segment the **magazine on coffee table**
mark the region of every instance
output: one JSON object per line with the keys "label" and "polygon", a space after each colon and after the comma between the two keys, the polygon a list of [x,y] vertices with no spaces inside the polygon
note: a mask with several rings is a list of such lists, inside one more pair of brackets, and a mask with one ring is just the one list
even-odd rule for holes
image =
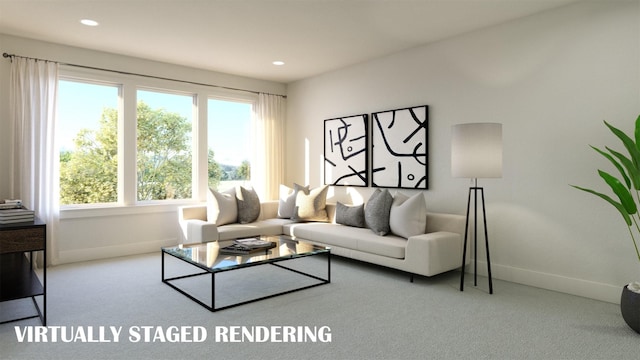
{"label": "magazine on coffee table", "polygon": [[247,239],[240,239],[234,240],[234,244],[221,248],[220,252],[224,254],[248,254],[262,251],[267,250],[276,246],[276,243],[269,241],[262,240],[257,238],[249,238]]}

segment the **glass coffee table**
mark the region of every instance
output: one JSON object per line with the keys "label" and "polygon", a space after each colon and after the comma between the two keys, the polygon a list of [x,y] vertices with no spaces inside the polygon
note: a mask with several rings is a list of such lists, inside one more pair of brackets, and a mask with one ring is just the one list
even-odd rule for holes
{"label": "glass coffee table", "polygon": [[[275,243],[275,247],[246,254],[226,254],[221,252],[221,248],[233,244],[233,240],[162,248],[162,282],[170,286],[202,306],[213,312],[310,288],[330,283],[331,267],[331,255],[330,248],[318,246],[302,240],[283,235],[281,236],[264,236],[259,239]],[[262,294],[220,306],[216,306],[216,295],[227,287],[251,287],[252,281],[220,279],[216,284],[216,276],[228,272],[232,272],[257,266],[255,276],[266,273],[265,269],[260,269],[261,266],[273,266],[289,273],[295,273],[297,277],[304,277],[303,285],[276,291],[275,293]],[[210,276],[210,302],[198,297],[194,293],[202,290],[202,285],[209,285],[208,281],[200,282],[196,285],[185,286],[179,282],[202,276]],[[167,277],[166,273],[169,269],[170,262],[164,263],[166,254],[178,259],[178,263],[171,262],[175,266],[183,268],[182,272],[188,273]],[[326,266],[326,274],[318,274],[318,262],[326,258],[326,264],[321,266],[323,273]],[[262,284],[270,282],[268,277],[258,281]],[[251,273],[248,280],[253,280]],[[315,263],[305,263],[311,260]],[[281,282],[281,276],[277,276]]]}

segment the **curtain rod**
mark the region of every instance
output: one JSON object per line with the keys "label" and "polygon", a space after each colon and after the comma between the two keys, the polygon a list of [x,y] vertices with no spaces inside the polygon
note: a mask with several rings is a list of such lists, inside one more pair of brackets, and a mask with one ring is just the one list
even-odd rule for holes
{"label": "curtain rod", "polygon": [[[69,63],[60,62],[51,60],[29,57],[13,54],[9,54],[5,52],[2,56],[11,60],[15,57],[47,62],[54,62],[60,65],[75,67],[86,69],[110,72],[126,75],[130,75],[156,79],[185,83],[195,85],[219,88],[228,90],[246,92],[256,94],[261,94],[261,92],[218,85],[195,82],[184,80],[162,77],[151,75],[141,74],[117,70],[94,67]],[[287,98],[286,95],[264,93],[262,94],[271,95]]]}

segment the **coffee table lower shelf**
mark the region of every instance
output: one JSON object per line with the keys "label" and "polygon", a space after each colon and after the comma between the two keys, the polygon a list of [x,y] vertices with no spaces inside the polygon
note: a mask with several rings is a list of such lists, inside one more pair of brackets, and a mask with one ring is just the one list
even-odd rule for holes
{"label": "coffee table lower shelf", "polygon": [[[201,272],[185,275],[166,278],[165,273],[165,255],[169,255],[201,269],[202,267],[170,252],[166,248],[162,248],[162,282],[166,284],[195,302],[212,312],[223,310],[267,299],[299,291],[331,283],[331,254],[328,248],[322,252],[315,252],[307,254],[299,254],[294,257],[281,257],[260,262],[243,264],[241,267],[229,267],[221,269],[208,269]],[[239,302],[217,307],[216,304],[216,274],[234,270],[247,268],[254,266],[274,266],[318,281],[317,283],[300,287]],[[211,305],[205,302],[192,295],[187,291],[172,283],[177,280],[206,275],[211,275]],[[327,274],[326,278],[321,277],[282,265],[281,263],[286,261],[309,256],[317,256],[322,255],[326,256],[327,264]]]}

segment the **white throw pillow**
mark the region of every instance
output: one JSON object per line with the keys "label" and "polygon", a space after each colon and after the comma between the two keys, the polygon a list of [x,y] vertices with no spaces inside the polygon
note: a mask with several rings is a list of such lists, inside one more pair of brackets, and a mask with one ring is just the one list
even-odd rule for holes
{"label": "white throw pillow", "polygon": [[326,210],[326,198],[329,186],[326,185],[310,190],[308,194],[303,191],[298,191],[296,197],[295,208],[293,213],[292,220],[299,221],[315,221],[324,222],[328,221],[328,214]]}
{"label": "white throw pillow", "polygon": [[212,222],[219,226],[231,223],[235,223],[237,220],[238,214],[236,198],[236,188],[232,188],[223,192],[220,192],[210,189],[207,195],[207,221]]}
{"label": "white throw pillow", "polygon": [[407,195],[397,192],[394,197],[390,212],[390,217],[389,221],[391,230],[393,234],[406,238],[425,233],[426,229],[426,223],[427,209],[425,200],[423,194],[419,193],[409,198]]}

